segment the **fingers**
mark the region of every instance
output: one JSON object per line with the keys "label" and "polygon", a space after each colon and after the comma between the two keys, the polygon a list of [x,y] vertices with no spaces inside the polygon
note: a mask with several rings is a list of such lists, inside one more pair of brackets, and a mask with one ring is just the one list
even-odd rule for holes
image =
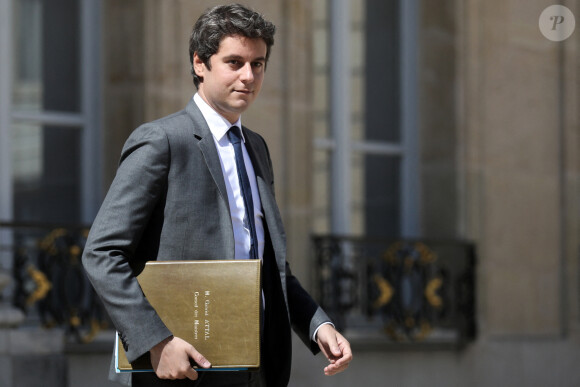
{"label": "fingers", "polygon": [[184,379],[197,380],[198,374],[196,370],[189,365],[191,364],[181,363],[179,364],[173,364],[172,366],[158,367],[156,371],[156,374],[159,379],[173,380],[180,379]]}
{"label": "fingers", "polygon": [[182,375],[184,377],[179,377],[176,379],[184,379],[186,378],[192,380],[197,380],[198,378],[198,373],[195,369],[190,366],[185,368],[184,369]]}
{"label": "fingers", "polygon": [[177,337],[173,337],[161,343],[150,351],[153,367],[156,374],[160,379],[186,379],[197,380],[198,374],[196,370],[191,366],[191,358],[199,365],[204,368],[209,368],[211,365],[204,356],[195,349],[192,345]]}
{"label": "fingers", "polygon": [[331,376],[339,373],[342,372],[348,368],[348,364],[342,365],[343,366],[338,366],[334,364],[330,364],[330,365],[324,368],[324,374],[327,376]]}
{"label": "fingers", "polygon": [[352,359],[352,353],[349,342],[339,333],[335,329],[331,327],[332,328],[319,332],[323,329],[319,329],[318,342],[321,350],[330,362],[330,364],[324,368],[325,375],[334,375],[347,369]]}
{"label": "fingers", "polygon": [[324,369],[325,375],[334,375],[347,369],[349,365],[352,360],[352,351],[348,342],[340,333],[336,332],[336,347],[340,354],[335,360],[330,360],[331,364]]}
{"label": "fingers", "polygon": [[350,356],[346,357],[341,357],[335,360],[333,359],[329,359],[330,364],[324,368],[324,371],[325,375],[334,375],[343,371],[347,369],[352,358],[353,357]]}
{"label": "fingers", "polygon": [[341,334],[337,332],[337,343],[339,348],[339,352],[340,352],[342,356],[339,360],[339,362],[345,363],[348,365],[352,359],[352,351],[350,345],[350,344]]}

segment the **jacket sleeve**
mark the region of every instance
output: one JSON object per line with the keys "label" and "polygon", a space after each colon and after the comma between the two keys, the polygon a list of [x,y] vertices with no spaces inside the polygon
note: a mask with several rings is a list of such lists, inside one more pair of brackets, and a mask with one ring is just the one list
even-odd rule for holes
{"label": "jacket sleeve", "polygon": [[291,322],[293,329],[313,354],[317,354],[320,350],[317,343],[312,340],[315,331],[321,324],[332,321],[324,311],[313,299],[310,295],[301,285],[296,277],[292,273],[287,262],[286,278],[289,309]]}
{"label": "jacket sleeve", "polygon": [[[288,262],[286,260],[285,267],[285,275],[286,291],[290,321],[292,328],[297,334],[308,348],[315,354],[320,351],[317,343],[312,340],[315,331],[321,324],[332,321],[329,317],[302,286],[297,278],[293,275]],[[262,137],[258,135],[264,148],[263,153],[266,159],[265,164],[268,168],[270,181],[268,182],[270,186],[273,198],[275,196],[274,177],[272,163],[269,151],[266,142]],[[281,239],[278,244],[286,244],[284,233],[282,230],[282,235],[278,236],[271,235],[271,237]],[[280,225],[283,229],[282,223],[280,218]]]}
{"label": "jacket sleeve", "polygon": [[132,133],[123,149],[117,173],[90,231],[83,255],[82,261],[89,278],[119,333],[129,361],[135,360],[171,334],[144,296],[136,278],[148,258],[136,254],[142,236],[153,212],[161,207],[166,194],[167,180],[170,158],[170,151],[166,134],[160,127],[149,124],[139,128]]}

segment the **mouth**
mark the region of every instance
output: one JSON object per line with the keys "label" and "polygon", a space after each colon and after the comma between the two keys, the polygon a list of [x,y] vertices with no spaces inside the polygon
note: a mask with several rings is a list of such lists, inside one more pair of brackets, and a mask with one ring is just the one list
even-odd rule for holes
{"label": "mouth", "polygon": [[249,90],[235,90],[236,94],[237,93],[248,95],[253,93],[253,91]]}

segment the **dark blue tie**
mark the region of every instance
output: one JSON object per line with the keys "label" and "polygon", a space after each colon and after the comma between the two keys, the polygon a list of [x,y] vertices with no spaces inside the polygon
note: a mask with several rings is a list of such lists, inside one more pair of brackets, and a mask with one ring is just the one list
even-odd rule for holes
{"label": "dark blue tie", "polygon": [[251,240],[250,255],[250,259],[258,259],[258,245],[255,225],[253,201],[251,187],[245,166],[241,143],[241,134],[240,129],[236,126],[232,126],[228,132],[227,135],[234,148],[238,177],[245,208],[245,215],[244,224],[250,231]]}

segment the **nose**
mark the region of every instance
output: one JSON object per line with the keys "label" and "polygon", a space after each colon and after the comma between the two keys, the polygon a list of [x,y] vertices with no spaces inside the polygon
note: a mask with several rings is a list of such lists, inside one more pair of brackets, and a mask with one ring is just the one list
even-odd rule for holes
{"label": "nose", "polygon": [[242,82],[246,84],[249,83],[253,82],[254,78],[254,75],[252,66],[250,62],[248,62],[244,64],[244,65],[240,70],[240,78]]}

